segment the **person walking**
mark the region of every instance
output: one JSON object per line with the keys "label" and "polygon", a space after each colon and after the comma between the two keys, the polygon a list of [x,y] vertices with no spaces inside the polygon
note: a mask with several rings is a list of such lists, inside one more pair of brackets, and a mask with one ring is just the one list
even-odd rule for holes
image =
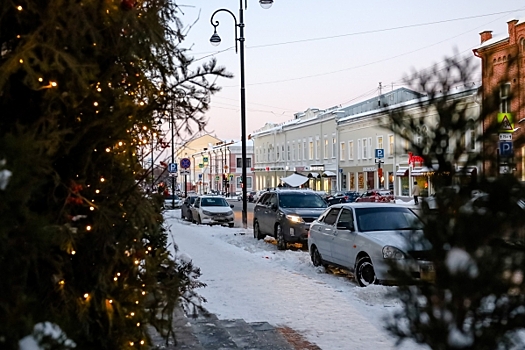
{"label": "person walking", "polygon": [[419,185],[418,187],[417,181],[414,181],[414,185],[412,189],[412,193],[414,200],[414,204],[419,204],[418,200],[418,196],[419,196],[421,191]]}

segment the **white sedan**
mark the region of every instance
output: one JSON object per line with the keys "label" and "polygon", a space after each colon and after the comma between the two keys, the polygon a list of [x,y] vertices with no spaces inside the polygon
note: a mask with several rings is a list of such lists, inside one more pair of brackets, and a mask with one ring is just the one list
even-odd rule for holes
{"label": "white sedan", "polygon": [[230,205],[223,196],[215,196],[206,195],[197,197],[191,209],[193,221],[199,224],[207,224],[211,225],[215,224],[226,225],[226,224],[230,227],[234,227],[234,214],[232,209],[234,205]]}
{"label": "white sedan", "polygon": [[321,266],[334,265],[352,271],[358,284],[362,286],[393,281],[392,263],[408,272],[415,278],[432,278],[433,268],[430,258],[431,243],[423,237],[423,224],[417,215],[409,208],[395,204],[381,203],[345,203],[331,206],[315,221],[311,224],[308,241],[308,246],[312,261],[315,266]]}

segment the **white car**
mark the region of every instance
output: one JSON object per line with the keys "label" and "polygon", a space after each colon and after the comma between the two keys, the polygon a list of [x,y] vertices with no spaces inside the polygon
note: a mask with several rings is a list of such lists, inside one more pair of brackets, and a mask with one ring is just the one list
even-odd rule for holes
{"label": "white car", "polygon": [[423,224],[417,215],[409,208],[395,204],[383,203],[344,203],[331,206],[311,224],[308,239],[309,252],[314,266],[327,265],[339,266],[353,272],[357,283],[362,286],[378,283],[384,283],[395,280],[391,271],[391,263],[410,273],[414,278],[432,279],[433,267],[430,258],[431,243],[425,239],[422,230]]}
{"label": "white car", "polygon": [[181,207],[183,202],[181,198],[177,195],[169,195],[164,197],[164,207],[168,209],[182,208]]}
{"label": "white car", "polygon": [[232,209],[235,205],[231,204],[231,206],[223,196],[217,196],[205,195],[197,197],[191,209],[193,221],[199,224],[207,224],[211,225],[215,224],[226,225],[230,227],[234,227],[234,214]]}

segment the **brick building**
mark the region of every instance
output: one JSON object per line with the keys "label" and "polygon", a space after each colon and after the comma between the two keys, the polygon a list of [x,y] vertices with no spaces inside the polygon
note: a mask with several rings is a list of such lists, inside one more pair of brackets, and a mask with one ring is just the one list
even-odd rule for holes
{"label": "brick building", "polygon": [[482,170],[486,176],[492,177],[504,173],[511,172],[521,180],[525,182],[525,175],[523,170],[525,166],[525,147],[518,147],[516,140],[524,135],[525,123],[519,123],[525,120],[525,112],[524,107],[525,95],[525,19],[508,21],[508,34],[493,37],[492,31],[484,31],[480,33],[481,41],[480,46],[473,50],[475,56],[481,58],[482,66],[482,89],[484,109],[489,112],[483,123],[483,131],[487,132],[492,126],[490,140],[485,143],[483,151],[486,156],[497,156],[499,166],[490,166],[489,162],[485,162]]}

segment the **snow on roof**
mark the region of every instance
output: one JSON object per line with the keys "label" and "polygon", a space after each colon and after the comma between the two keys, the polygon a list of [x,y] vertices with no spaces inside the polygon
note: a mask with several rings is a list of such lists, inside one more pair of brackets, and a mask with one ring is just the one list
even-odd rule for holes
{"label": "snow on roof", "polygon": [[476,48],[474,49],[479,49],[487,47],[509,39],[508,33],[504,35],[500,35],[494,36],[490,39],[484,42],[479,46]]}

